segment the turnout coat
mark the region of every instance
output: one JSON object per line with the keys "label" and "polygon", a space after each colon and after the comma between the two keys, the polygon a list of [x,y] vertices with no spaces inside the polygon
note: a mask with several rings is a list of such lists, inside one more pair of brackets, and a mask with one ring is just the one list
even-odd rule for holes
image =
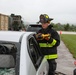
{"label": "turnout coat", "polygon": [[39,45],[41,49],[42,54],[45,55],[46,59],[56,59],[58,57],[57,52],[57,47],[59,46],[60,42],[60,37],[56,30],[55,31],[52,27],[54,26],[50,25],[49,25],[47,29],[43,29],[43,28],[38,31],[37,34],[40,33],[44,34],[48,34],[48,32],[51,36],[49,40],[48,41],[44,39],[42,40],[37,40]]}

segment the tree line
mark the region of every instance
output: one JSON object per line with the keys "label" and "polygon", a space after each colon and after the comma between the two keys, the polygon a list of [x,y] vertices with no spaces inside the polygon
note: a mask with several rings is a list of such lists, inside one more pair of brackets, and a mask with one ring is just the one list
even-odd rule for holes
{"label": "tree line", "polygon": [[56,24],[52,23],[54,29],[60,31],[60,30],[65,31],[76,31],[76,25],[72,25],[74,24],[70,25],[69,23],[65,24],[56,23],[58,24]]}

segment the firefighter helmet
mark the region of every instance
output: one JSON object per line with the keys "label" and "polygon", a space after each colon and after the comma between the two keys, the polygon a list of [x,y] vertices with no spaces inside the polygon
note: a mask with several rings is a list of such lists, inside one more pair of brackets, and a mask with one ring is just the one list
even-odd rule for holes
{"label": "firefighter helmet", "polygon": [[41,14],[39,18],[40,18],[40,21],[39,22],[43,23],[47,23],[52,20],[54,19],[52,18],[48,18],[50,17],[46,14]]}

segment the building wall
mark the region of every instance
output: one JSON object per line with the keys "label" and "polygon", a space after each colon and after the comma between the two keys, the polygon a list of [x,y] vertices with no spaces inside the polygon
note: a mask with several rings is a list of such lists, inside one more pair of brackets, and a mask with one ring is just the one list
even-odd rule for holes
{"label": "building wall", "polygon": [[7,31],[8,30],[9,22],[9,16],[2,14],[0,14],[0,30],[6,30]]}

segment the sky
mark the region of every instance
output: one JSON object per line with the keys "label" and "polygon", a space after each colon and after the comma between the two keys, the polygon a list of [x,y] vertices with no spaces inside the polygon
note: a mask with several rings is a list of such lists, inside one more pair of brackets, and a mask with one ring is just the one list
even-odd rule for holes
{"label": "sky", "polygon": [[33,23],[35,23],[39,21],[39,18],[40,14],[47,14],[49,17],[55,19],[51,21],[54,23],[58,23],[65,24],[65,23],[76,24],[76,0],[0,0],[0,13],[3,14],[7,15],[11,15],[12,13],[16,15],[21,15],[22,16],[22,20],[26,22]]}

